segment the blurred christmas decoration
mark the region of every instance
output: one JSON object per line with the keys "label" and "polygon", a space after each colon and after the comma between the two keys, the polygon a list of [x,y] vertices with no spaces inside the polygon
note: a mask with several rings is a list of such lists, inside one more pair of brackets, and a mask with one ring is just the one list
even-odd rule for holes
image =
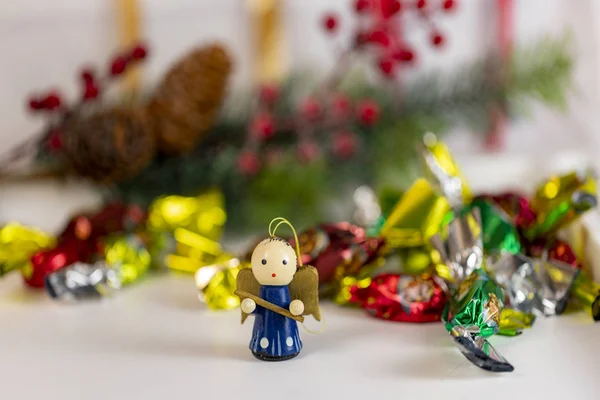
{"label": "blurred christmas decoration", "polygon": [[223,47],[215,45],[204,47],[200,47],[191,51],[173,65],[164,77],[149,103],[146,110],[151,122],[151,128],[157,140],[157,147],[159,151],[171,154],[187,153],[197,146],[201,138],[206,135],[216,116],[224,98],[227,81],[232,68],[230,58]]}
{"label": "blurred christmas decoration", "polygon": [[[384,188],[406,189],[414,177],[414,144],[420,142],[423,132],[431,129],[441,134],[461,123],[483,133],[490,124],[490,110],[501,110],[515,116],[531,101],[540,101],[550,106],[564,106],[573,64],[565,40],[548,39],[503,55],[501,64],[495,51],[470,64],[458,66],[455,73],[427,72],[405,83],[402,70],[419,66],[419,50],[407,39],[405,19],[410,19],[424,30],[415,34],[429,37],[430,46],[441,50],[452,38],[440,29],[438,21],[469,6],[459,2],[406,1],[352,1],[352,20],[342,21],[336,12],[327,13],[320,22],[326,36],[332,38],[345,29],[353,39],[340,49],[332,71],[319,79],[295,70],[284,80],[264,82],[248,96],[237,96],[219,113],[233,65],[227,52],[220,44],[197,47],[174,63],[153,92],[125,107],[99,103],[109,84],[149,55],[146,45],[138,44],[114,56],[103,74],[87,67],[81,71],[82,100],[70,105],[56,90],[30,99],[31,110],[48,117],[49,123],[43,133],[24,143],[0,161],[0,177],[15,179],[40,176],[74,175],[110,185],[120,199],[146,207],[158,197],[166,195],[192,196],[216,186],[224,193],[229,226],[241,230],[261,226],[274,213],[289,216],[306,227],[323,220],[328,213],[327,203],[347,197],[356,187],[365,186],[379,194]],[[38,153],[34,171],[19,171],[17,162]],[[275,24],[277,10],[261,8],[264,17]],[[371,209],[368,215],[357,215],[358,219],[373,218]],[[305,205],[296,208],[292,199]]]}

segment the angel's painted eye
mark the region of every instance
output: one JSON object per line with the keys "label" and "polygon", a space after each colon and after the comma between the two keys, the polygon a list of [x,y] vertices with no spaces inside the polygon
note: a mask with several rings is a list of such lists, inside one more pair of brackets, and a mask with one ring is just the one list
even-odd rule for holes
{"label": "angel's painted eye", "polygon": [[267,260],[266,259],[262,259],[261,263],[263,264],[261,265],[266,265],[267,264]]}
{"label": "angel's painted eye", "polygon": [[282,261],[283,265],[287,265],[287,260],[285,259]]}

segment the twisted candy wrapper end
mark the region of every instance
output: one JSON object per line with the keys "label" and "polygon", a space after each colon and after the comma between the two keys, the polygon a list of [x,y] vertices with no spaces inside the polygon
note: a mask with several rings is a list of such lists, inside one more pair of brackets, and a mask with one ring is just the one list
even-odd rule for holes
{"label": "twisted candy wrapper end", "polygon": [[483,247],[481,235],[481,227],[479,209],[475,209],[462,215],[454,217],[449,223],[445,232],[446,238],[442,238],[442,234],[435,234],[430,240],[431,245],[437,252],[435,258],[439,258],[440,262],[436,266],[436,270],[441,277],[453,283],[460,283],[475,270],[481,268],[483,261]]}
{"label": "twisted candy wrapper end", "polygon": [[477,269],[470,274],[461,284],[444,311],[443,320],[449,333],[453,338],[456,345],[464,356],[477,366],[485,370],[493,372],[510,372],[515,368],[488,342],[487,338],[499,332],[499,324],[504,305],[502,291],[487,275],[482,269]]}
{"label": "twisted candy wrapper end", "polygon": [[430,132],[424,135],[423,145],[421,148],[422,159],[426,167],[429,177],[435,181],[444,195],[448,200],[452,207],[458,207],[468,202],[473,198],[472,193],[464,177],[460,171],[457,164],[451,155],[449,150],[445,144],[437,140],[436,136]]}

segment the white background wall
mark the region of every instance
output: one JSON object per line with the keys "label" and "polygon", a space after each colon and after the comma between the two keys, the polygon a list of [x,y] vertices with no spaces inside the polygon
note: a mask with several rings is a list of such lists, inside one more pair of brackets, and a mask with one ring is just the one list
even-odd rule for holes
{"label": "white background wall", "polygon": [[[21,0],[0,2],[0,154],[5,152],[40,128],[42,123],[26,113],[25,101],[29,93],[56,87],[71,97],[75,94],[77,75],[81,65],[89,63],[103,67],[118,45],[115,0]],[[518,44],[524,44],[546,35],[559,35],[570,29],[573,34],[573,49],[577,62],[571,107],[565,115],[536,108],[531,119],[511,124],[505,156],[514,157],[514,178],[540,163],[545,164],[532,170],[542,171],[595,159],[595,154],[600,142],[596,134],[600,62],[600,35],[595,28],[600,12],[600,0],[515,0],[515,37]],[[252,54],[247,3],[241,0],[141,0],[144,36],[150,45],[151,55],[144,72],[147,83],[153,83],[172,60],[195,44],[210,40],[221,40],[228,45],[236,61],[235,86],[249,84]],[[409,38],[419,50],[420,64],[416,73],[442,67],[450,69],[465,61],[480,57],[493,39],[491,26],[493,1],[487,0],[461,0],[457,13],[435,19],[449,40],[443,51],[434,51],[426,43],[428,32],[418,27],[410,30]],[[84,187],[23,184],[6,186],[0,189],[0,222],[15,219],[56,230],[73,207],[96,201],[96,196]],[[342,15],[342,27],[350,21],[350,9],[348,0],[285,0],[284,10],[287,65],[331,67],[331,42],[324,38],[319,25],[323,11],[331,8]],[[467,132],[457,132],[448,140],[470,171],[469,163],[476,163],[471,156],[482,148]],[[492,173],[503,166],[493,164]],[[482,175],[481,183],[491,181]]]}

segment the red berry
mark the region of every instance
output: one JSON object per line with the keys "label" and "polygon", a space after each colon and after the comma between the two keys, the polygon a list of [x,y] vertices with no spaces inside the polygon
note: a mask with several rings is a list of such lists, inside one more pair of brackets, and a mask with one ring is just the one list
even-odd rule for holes
{"label": "red berry", "polygon": [[138,44],[131,52],[131,58],[135,60],[141,60],[146,58],[147,56],[147,50],[145,46],[141,44]]}
{"label": "red berry", "polygon": [[35,111],[40,110],[43,108],[43,103],[38,99],[33,97],[28,100],[28,105],[31,110]]}
{"label": "red berry", "polygon": [[388,34],[381,30],[376,30],[371,32],[369,36],[369,40],[370,42],[378,44],[384,47],[388,47],[390,44],[390,38]]}
{"label": "red berry", "polygon": [[326,14],[323,20],[323,26],[325,30],[331,33],[335,32],[337,30],[338,26],[338,17],[334,14]]}
{"label": "red berry", "polygon": [[361,123],[365,125],[372,125],[378,121],[380,116],[380,108],[378,103],[370,99],[366,99],[359,103],[357,107],[357,111],[358,117]]}
{"label": "red berry", "polygon": [[341,158],[347,158],[351,156],[356,152],[357,142],[355,135],[349,132],[342,131],[337,133],[333,137],[333,151],[335,155]]}
{"label": "red berry", "polygon": [[434,32],[431,37],[431,42],[434,46],[439,47],[443,45],[444,43],[444,38],[440,33]]}
{"label": "red berry", "polygon": [[443,6],[444,10],[449,11],[454,9],[456,5],[455,1],[453,0],[445,0],[443,4]]}
{"label": "red berry", "polygon": [[318,118],[321,113],[321,106],[319,102],[314,98],[309,97],[302,101],[300,105],[300,112],[303,117],[309,120],[314,120]]}
{"label": "red berry", "polygon": [[260,87],[259,92],[259,97],[260,101],[266,104],[271,105],[276,102],[279,96],[279,87],[274,84],[267,84]]}
{"label": "red berry", "polygon": [[84,101],[85,100],[89,100],[97,98],[99,94],[99,89],[97,85],[91,81],[89,81],[86,85],[83,96]]}
{"label": "red berry", "polygon": [[310,140],[305,140],[298,145],[297,152],[297,156],[299,160],[304,163],[308,163],[313,161],[319,156],[320,152],[318,145],[314,141]]}
{"label": "red berry", "polygon": [[378,65],[381,72],[387,77],[393,77],[394,75],[394,65],[392,61],[392,60],[385,58],[379,60]]}
{"label": "red berry", "polygon": [[112,61],[110,69],[110,74],[113,76],[117,76],[122,74],[125,70],[127,66],[128,62],[126,58],[122,56],[118,56]]}
{"label": "red berry", "polygon": [[52,110],[60,108],[61,104],[61,98],[59,94],[55,92],[51,92],[43,101],[42,104],[43,108],[48,110]]}
{"label": "red berry", "polygon": [[367,11],[370,6],[370,4],[369,0],[356,0],[355,5],[355,11],[358,13],[363,13]]}
{"label": "red berry", "polygon": [[261,168],[261,164],[259,159],[257,155],[254,151],[243,151],[240,155],[238,159],[238,163],[237,163],[239,171],[243,174],[248,176],[255,175],[259,172]]}
{"label": "red berry", "polygon": [[401,10],[401,4],[399,1],[395,0],[380,0],[381,7],[381,11],[385,19],[389,18],[393,16],[398,12]]}
{"label": "red berry", "polygon": [[48,139],[48,145],[49,149],[53,151],[57,151],[61,149],[62,147],[62,139],[61,135],[59,131],[53,131],[50,135]]}
{"label": "red berry", "polygon": [[346,96],[342,94],[337,94],[334,98],[332,102],[334,116],[338,118],[343,118],[348,116],[350,111],[351,105],[350,99]]}
{"label": "red berry", "polygon": [[411,63],[415,59],[413,51],[407,48],[406,48],[395,51],[392,55],[392,57],[396,60],[405,63]]}
{"label": "red berry", "polygon": [[418,9],[422,9],[426,7],[427,3],[426,4],[426,0],[418,0],[416,4],[416,6]]}
{"label": "red berry", "polygon": [[267,113],[262,113],[255,117],[251,124],[251,132],[257,139],[262,140],[266,140],[274,136],[275,131],[273,118]]}
{"label": "red berry", "polygon": [[88,82],[90,82],[94,80],[94,71],[90,68],[86,68],[82,70],[80,75],[82,80],[87,83]]}

